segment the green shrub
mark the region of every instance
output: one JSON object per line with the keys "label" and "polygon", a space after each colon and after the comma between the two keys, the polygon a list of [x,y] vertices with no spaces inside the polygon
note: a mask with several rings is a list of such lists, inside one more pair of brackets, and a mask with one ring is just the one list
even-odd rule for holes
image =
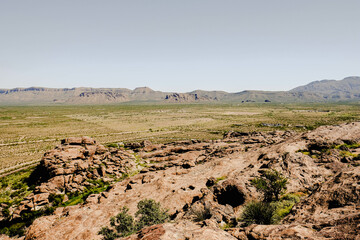
{"label": "green shrub", "polygon": [[134,232],[135,229],[134,224],[134,220],[132,216],[128,214],[129,209],[127,207],[123,207],[122,211],[117,215],[116,216],[111,218],[110,221],[110,225],[115,228],[115,229],[120,237],[124,237],[130,235]]}
{"label": "green shrub", "polygon": [[151,199],[146,199],[141,201],[137,204],[138,210],[135,215],[136,217],[140,216],[140,217],[136,224],[136,228],[139,230],[145,226],[149,226],[162,223],[166,221],[169,217],[169,216],[165,210],[161,209],[160,203],[157,202]]}
{"label": "green shrub", "polygon": [[107,227],[103,227],[98,233],[98,234],[103,235],[103,240],[113,240],[119,237],[119,235],[115,233],[115,231],[114,230]]}
{"label": "green shrub", "polygon": [[5,207],[2,209],[2,214],[3,218],[7,219],[10,218],[11,215],[10,214],[9,206]]}
{"label": "green shrub", "polygon": [[64,195],[62,194],[50,194],[48,200],[49,198],[49,202],[53,204],[52,205],[53,207],[57,207],[61,205],[64,199]]}
{"label": "green shrub", "polygon": [[25,231],[26,223],[22,222],[18,222],[20,223],[16,223],[12,225],[8,228],[8,232],[4,234],[6,234],[10,236],[21,236],[25,235]]}
{"label": "green shrub", "polygon": [[26,227],[30,226],[36,218],[47,214],[47,212],[43,210],[37,210],[39,211],[23,212],[21,214],[21,219],[11,220],[9,218],[1,220],[0,223],[1,228],[0,229],[0,234],[5,234],[11,237],[18,236],[23,236],[25,233]]}
{"label": "green shrub", "polygon": [[282,176],[282,174],[277,171],[272,169],[273,170],[270,170],[264,171],[260,177],[257,177],[251,180],[251,184],[255,186],[257,190],[263,194],[263,198],[264,202],[278,201],[280,196],[286,189],[287,180],[286,178]]}
{"label": "green shrub", "polygon": [[120,213],[114,217],[110,219],[110,227],[104,227],[97,233],[103,236],[103,240],[112,240],[120,237],[124,237],[128,236],[132,234],[146,226],[149,226],[162,223],[166,221],[169,217],[166,211],[161,208],[159,203],[151,199],[146,199],[139,202],[137,206],[139,210],[136,212],[136,216],[139,217],[135,222],[134,219],[131,215],[128,214],[129,209],[127,207],[123,207]]}
{"label": "green shrub", "polygon": [[300,201],[301,193],[295,194],[286,194],[280,198],[280,195],[285,192],[286,189],[287,179],[281,175],[282,174],[275,170],[268,170],[263,172],[260,177],[255,178],[251,180],[251,184],[255,186],[257,190],[263,194],[263,201],[257,201],[248,203],[244,208],[243,212],[239,221],[243,221],[246,225],[255,224],[273,224],[278,222],[288,214],[289,214],[292,208],[296,203]]}
{"label": "green shrub", "polygon": [[103,235],[103,239],[106,240],[112,240],[121,237],[125,237],[130,235],[134,233],[135,231],[135,225],[134,220],[132,216],[128,214],[129,209],[127,207],[123,207],[123,208],[120,213],[110,219],[110,224],[111,228],[107,227],[103,227],[98,233],[98,234]]}
{"label": "green shrub", "polygon": [[240,219],[241,221],[245,222],[246,225],[257,224],[262,224],[266,225],[274,223],[273,216],[275,212],[276,209],[274,205],[270,203],[266,202],[255,201],[249,203],[245,206]]}
{"label": "green shrub", "polygon": [[290,193],[285,195],[278,201],[269,203],[267,202],[251,202],[245,206],[243,213],[240,220],[244,222],[248,225],[255,223],[256,224],[274,224],[280,222],[285,216],[289,214],[294,205],[300,201],[299,194]]}

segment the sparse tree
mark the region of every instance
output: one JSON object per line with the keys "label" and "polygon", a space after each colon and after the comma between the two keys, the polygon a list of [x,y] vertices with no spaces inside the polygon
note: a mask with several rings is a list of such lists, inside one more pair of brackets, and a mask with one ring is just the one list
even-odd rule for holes
{"label": "sparse tree", "polygon": [[265,202],[278,201],[281,194],[286,191],[286,185],[288,182],[286,178],[279,172],[273,169],[272,170],[268,170],[263,172],[260,177],[257,177],[251,180],[251,184],[255,186],[258,191],[260,191],[263,195],[263,201]]}

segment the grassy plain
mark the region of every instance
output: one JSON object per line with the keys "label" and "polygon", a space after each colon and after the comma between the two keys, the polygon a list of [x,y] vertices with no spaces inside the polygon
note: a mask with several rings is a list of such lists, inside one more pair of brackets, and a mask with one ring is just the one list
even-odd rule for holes
{"label": "grassy plain", "polygon": [[265,103],[259,104],[187,104],[129,105],[125,104],[117,105],[65,106],[46,106],[0,107],[0,174],[13,168],[17,168],[24,164],[39,161],[46,150],[55,147],[61,139],[72,136],[92,136],[100,143],[105,144],[116,142],[129,142],[147,139],[153,142],[166,142],[187,139],[221,139],[225,131],[261,131],[286,130],[305,131],[322,125],[335,124],[360,120],[360,104],[283,104]]}

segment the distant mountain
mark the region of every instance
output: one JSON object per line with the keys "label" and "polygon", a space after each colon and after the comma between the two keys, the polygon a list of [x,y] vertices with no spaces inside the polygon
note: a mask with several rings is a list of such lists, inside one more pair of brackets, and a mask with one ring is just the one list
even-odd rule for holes
{"label": "distant mountain", "polygon": [[323,98],[330,101],[335,101],[360,100],[360,77],[353,77],[348,77],[343,79],[339,81],[333,80],[329,80],[315,81],[303,86],[298,87],[291,90],[289,92],[298,93],[314,93],[322,95]]}
{"label": "distant mountain", "polygon": [[360,77],[348,77],[342,80],[329,80],[315,81],[303,86],[297,87],[289,91],[253,91],[249,90],[235,93],[230,93],[222,91],[209,91],[197,90],[187,93],[174,93],[155,91],[147,87],[140,87],[133,90],[122,88],[50,88],[38,87],[5,89],[0,89],[0,105],[21,105],[30,104],[34,105],[41,104],[112,104],[126,102],[155,102],[181,103],[204,102],[285,102],[325,102],[348,101],[360,101]]}
{"label": "distant mountain", "polygon": [[303,86],[299,86],[289,91],[291,92],[312,92],[326,94],[342,94],[346,93],[351,94],[359,94],[360,92],[360,77],[347,77],[342,80],[338,81],[334,80],[329,80],[315,81]]}
{"label": "distant mountain", "polygon": [[155,91],[147,87],[140,87],[133,90],[122,88],[53,88],[32,87],[28,88],[0,89],[0,104],[4,105],[9,104],[13,105],[30,104],[107,104],[134,101],[162,101],[168,93],[165,92]]}

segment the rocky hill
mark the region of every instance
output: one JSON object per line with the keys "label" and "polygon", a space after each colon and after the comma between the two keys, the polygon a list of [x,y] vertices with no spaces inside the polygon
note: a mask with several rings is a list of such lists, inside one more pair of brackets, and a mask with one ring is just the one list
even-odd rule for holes
{"label": "rocky hill", "polygon": [[233,93],[229,93],[222,91],[206,91],[198,90],[187,93],[170,93],[153,90],[147,87],[142,87],[132,90],[124,88],[66,88],[62,89],[37,87],[8,89],[0,89],[0,105],[7,105],[36,104],[110,104],[126,102],[143,101],[158,103],[166,102],[171,103],[213,102],[297,102],[325,102],[348,101],[360,101],[360,77],[349,77],[339,81],[333,80],[316,81],[307,85],[298,87],[288,91],[245,91]]}
{"label": "rocky hill", "polygon": [[[204,141],[193,140],[163,144],[154,144],[148,141],[137,143],[127,143],[123,147],[115,146],[106,148],[90,138],[71,138],[63,140],[61,145],[45,154],[34,175],[38,185],[31,194],[16,207],[9,210],[14,220],[25,213],[48,207],[54,203],[53,196],[66,196],[60,200],[65,203],[79,192],[97,188],[103,191],[89,191],[84,202],[73,206],[59,206],[51,215],[40,217],[27,229],[25,239],[100,239],[99,230],[110,223],[110,218],[118,213],[122,207],[127,206],[131,214],[135,213],[137,203],[144,199],[154,199],[170,212],[171,221],[146,228],[124,239],[167,239],[230,239],[356,239],[360,232],[360,121],[334,126],[324,126],[312,131],[302,133],[277,131],[273,132],[228,132],[222,140]],[[244,226],[240,218],[245,205],[261,196],[249,181],[269,169],[275,169],[283,174],[288,180],[287,192],[300,195],[300,202],[295,205],[287,216],[275,225],[256,225]],[[205,213],[204,218],[196,220],[196,213]]]}

